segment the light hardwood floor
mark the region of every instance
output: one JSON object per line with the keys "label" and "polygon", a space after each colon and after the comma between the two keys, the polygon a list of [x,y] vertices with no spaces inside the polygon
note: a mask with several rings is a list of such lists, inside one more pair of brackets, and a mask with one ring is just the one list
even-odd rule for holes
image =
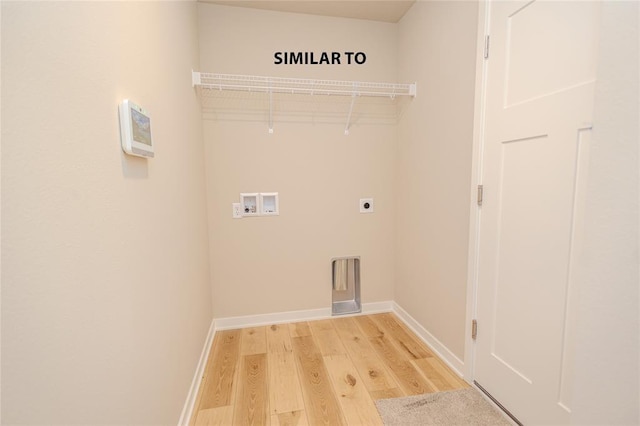
{"label": "light hardwood floor", "polygon": [[324,320],[275,325],[217,332],[212,345],[192,419],[191,425],[269,425],[273,426],[342,425],[382,425],[374,403],[377,399],[397,397],[464,388],[469,387],[426,347],[393,313],[350,317],[340,317]]}

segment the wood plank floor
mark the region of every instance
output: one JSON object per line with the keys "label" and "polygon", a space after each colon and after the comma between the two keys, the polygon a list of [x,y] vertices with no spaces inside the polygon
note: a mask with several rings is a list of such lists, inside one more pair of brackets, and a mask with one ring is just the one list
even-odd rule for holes
{"label": "wood plank floor", "polygon": [[374,400],[465,388],[467,384],[452,371],[439,359],[392,313],[378,314],[241,329],[216,332],[191,421],[191,425],[259,425],[282,426],[345,425],[382,425],[381,420],[375,407]]}

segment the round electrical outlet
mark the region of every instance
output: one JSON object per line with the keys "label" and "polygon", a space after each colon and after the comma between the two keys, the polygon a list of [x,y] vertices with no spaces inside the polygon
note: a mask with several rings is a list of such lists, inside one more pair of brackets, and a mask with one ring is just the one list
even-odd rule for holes
{"label": "round electrical outlet", "polygon": [[372,198],[368,198],[364,199],[360,199],[360,213],[372,213],[374,209],[374,205],[373,200]]}

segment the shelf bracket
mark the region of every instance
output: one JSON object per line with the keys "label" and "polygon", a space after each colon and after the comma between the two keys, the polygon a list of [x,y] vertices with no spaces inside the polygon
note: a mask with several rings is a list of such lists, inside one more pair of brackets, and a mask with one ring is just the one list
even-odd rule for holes
{"label": "shelf bracket", "polygon": [[192,70],[192,87],[194,87],[198,86],[202,84],[201,79],[201,73]]}
{"label": "shelf bracket", "polygon": [[269,134],[273,134],[273,93],[271,88],[269,88],[269,128],[268,130]]}
{"label": "shelf bracket", "polygon": [[344,132],[345,135],[349,135],[350,122],[351,120],[352,112],[356,98],[357,94],[354,87],[354,92],[353,92],[349,110],[347,118],[346,126]]}

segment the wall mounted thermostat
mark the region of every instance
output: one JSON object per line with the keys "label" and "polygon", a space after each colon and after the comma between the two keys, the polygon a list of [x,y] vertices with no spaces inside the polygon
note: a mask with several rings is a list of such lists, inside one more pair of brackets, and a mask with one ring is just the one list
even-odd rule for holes
{"label": "wall mounted thermostat", "polygon": [[145,157],[154,157],[154,149],[152,139],[150,122],[151,120],[148,112],[128,99],[125,99],[119,106],[119,110],[121,137],[121,143],[123,151],[130,155]]}

